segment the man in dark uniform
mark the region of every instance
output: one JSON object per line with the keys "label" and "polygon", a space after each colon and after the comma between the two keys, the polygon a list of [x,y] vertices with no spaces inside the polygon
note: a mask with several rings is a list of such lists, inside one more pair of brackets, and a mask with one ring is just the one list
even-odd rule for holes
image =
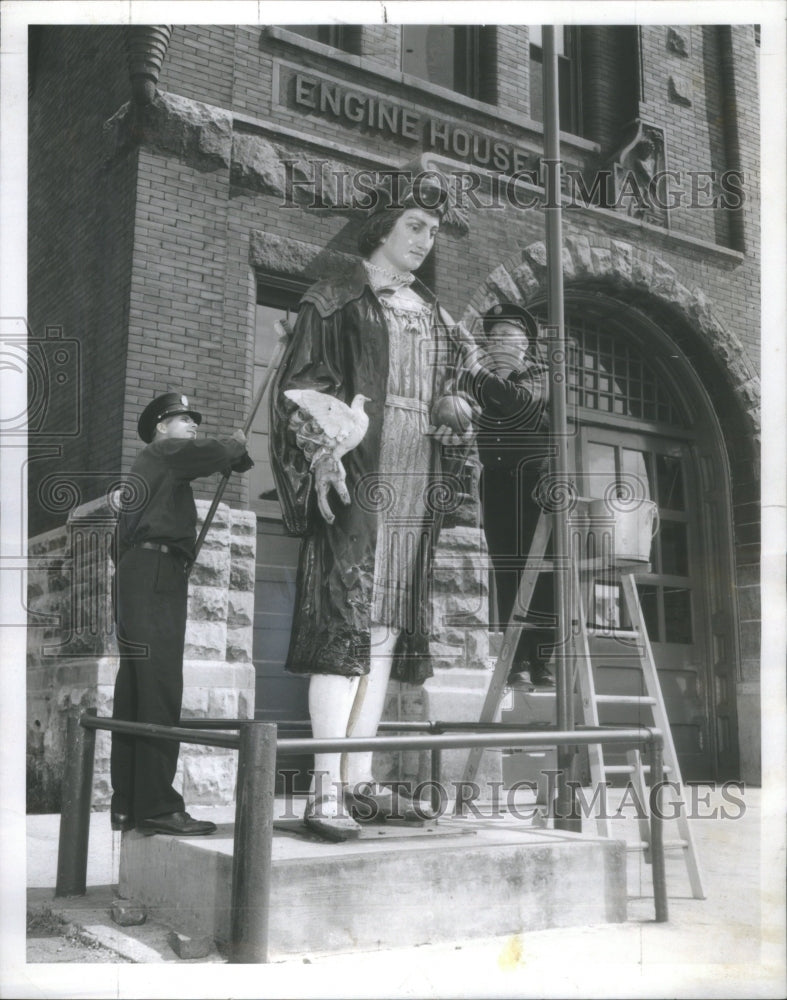
{"label": "man in dark uniform", "polygon": [[[550,450],[547,415],[548,381],[546,368],[526,352],[538,335],[537,320],[524,308],[511,304],[499,304],[483,316],[484,341],[479,352],[468,352],[462,386],[480,407],[477,442],[482,467],[481,496],[485,537],[494,569],[500,630],[505,630],[513,613],[520,580],[541,510],[533,495],[541,475],[546,471]],[[553,616],[553,581],[549,574],[541,573],[536,586],[512,668],[512,674],[529,674],[530,683],[538,687],[554,687],[554,682],[541,647],[554,643],[554,629],[548,625]]]}
{"label": "man in dark uniform", "polygon": [[[244,431],[236,430],[231,438],[195,440],[202,415],[190,408],[186,397],[170,391],[158,397],[146,407],[138,421],[138,435],[148,445],[138,455],[130,471],[144,484],[142,501],[122,513],[119,519],[116,579],[116,616],[121,659],[115,687],[113,718],[174,726],[179,723],[183,686],[183,656],[187,610],[188,570],[193,560],[196,534],[196,511],[190,480],[218,472],[245,471],[253,465],[247,453]],[[149,834],[203,835],[216,831],[214,823],[197,821],[187,814],[182,796],[173,789],[179,751],[179,742],[113,733],[111,757],[112,800],[110,821],[114,830],[136,829]]]}

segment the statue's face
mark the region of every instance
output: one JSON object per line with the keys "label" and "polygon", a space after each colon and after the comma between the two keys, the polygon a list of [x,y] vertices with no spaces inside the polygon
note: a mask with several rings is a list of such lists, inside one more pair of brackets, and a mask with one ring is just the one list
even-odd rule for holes
{"label": "statue's face", "polygon": [[409,208],[398,218],[393,228],[373,254],[371,258],[373,262],[400,272],[411,272],[420,267],[433,246],[440,224],[437,216],[420,208]]}

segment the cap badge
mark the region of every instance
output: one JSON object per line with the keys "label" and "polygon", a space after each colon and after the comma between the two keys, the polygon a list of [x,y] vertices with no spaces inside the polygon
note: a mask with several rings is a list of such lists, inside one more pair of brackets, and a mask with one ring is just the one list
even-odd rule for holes
{"label": "cap badge", "polygon": [[190,406],[187,397],[184,395],[180,395],[180,402],[182,406],[186,407]]}

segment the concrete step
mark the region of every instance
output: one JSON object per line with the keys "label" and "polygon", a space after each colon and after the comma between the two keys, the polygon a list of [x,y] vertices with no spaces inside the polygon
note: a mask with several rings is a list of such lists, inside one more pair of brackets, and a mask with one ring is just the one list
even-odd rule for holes
{"label": "concrete step", "polygon": [[[622,922],[626,919],[626,854],[624,841],[533,828],[529,818],[495,817],[482,813],[463,819],[446,816],[424,827],[365,826],[361,840],[336,845],[294,832],[301,824],[290,814],[274,832],[269,952],[272,959],[303,953],[334,953],[460,941],[548,928]],[[120,895],[146,905],[151,916],[186,934],[211,936],[220,946],[229,939],[233,817],[230,811],[213,836],[200,838],[146,837],[133,831],[123,835],[120,862]]]}

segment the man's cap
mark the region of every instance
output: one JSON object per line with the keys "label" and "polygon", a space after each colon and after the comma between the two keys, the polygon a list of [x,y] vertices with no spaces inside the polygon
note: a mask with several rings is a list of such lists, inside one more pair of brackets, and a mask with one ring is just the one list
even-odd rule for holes
{"label": "man's cap", "polygon": [[138,420],[138,434],[145,443],[150,443],[154,438],[156,425],[162,420],[180,414],[187,414],[199,425],[202,420],[202,414],[190,408],[188,398],[184,395],[174,392],[167,392],[154,399],[144,410]]}
{"label": "man's cap", "polygon": [[534,316],[525,308],[515,304],[504,303],[495,305],[483,317],[483,332],[488,335],[493,326],[497,323],[504,322],[514,323],[523,327],[531,339],[538,339],[538,323]]}

